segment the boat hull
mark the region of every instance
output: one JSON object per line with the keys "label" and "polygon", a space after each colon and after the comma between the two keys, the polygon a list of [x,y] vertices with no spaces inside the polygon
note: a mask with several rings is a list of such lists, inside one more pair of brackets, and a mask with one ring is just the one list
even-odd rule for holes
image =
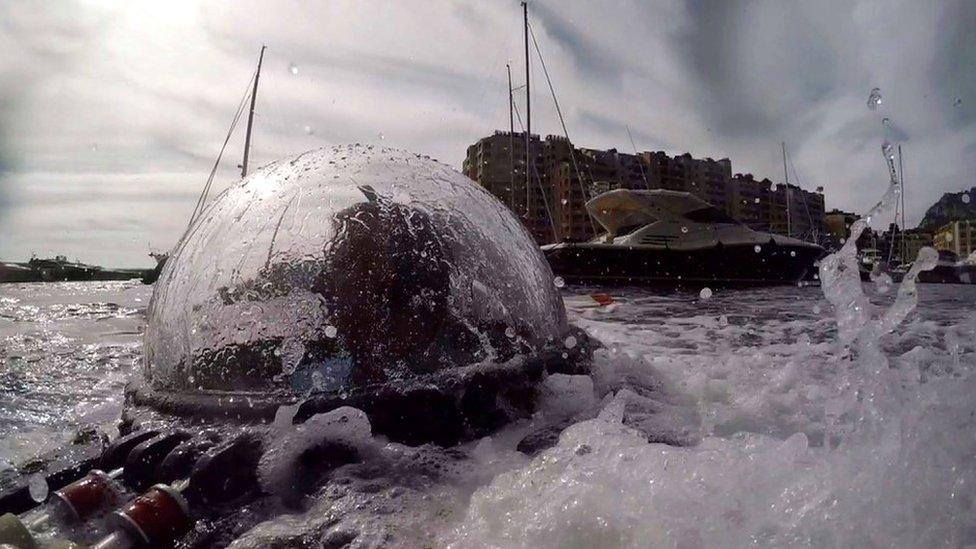
{"label": "boat hull", "polygon": [[40,274],[32,269],[21,265],[10,263],[0,263],[0,283],[29,282],[41,281]]}
{"label": "boat hull", "polygon": [[[955,265],[940,263],[930,270],[922,271],[918,272],[917,281],[920,283],[939,284],[976,284],[976,266],[966,265]],[[903,271],[892,271],[889,273],[895,283],[901,283],[906,273]],[[870,271],[862,269],[861,274],[862,281],[870,281]]]}
{"label": "boat hull", "polygon": [[89,266],[77,266],[73,265],[63,266],[33,266],[29,264],[7,263],[0,263],[0,283],[47,282],[82,281],[101,281],[126,280],[143,277],[150,271],[143,269],[105,269]]}
{"label": "boat hull", "polygon": [[976,267],[965,265],[949,265],[939,264],[933,270],[920,272],[918,276],[918,281],[924,283],[957,284],[972,284],[976,283]]}
{"label": "boat hull", "polygon": [[815,262],[824,254],[819,247],[776,244],[767,243],[756,249],[754,244],[728,245],[690,250],[643,247],[629,247],[589,243],[555,245],[543,249],[554,273],[569,282],[626,285],[642,285],[688,287],[795,285],[816,272]]}

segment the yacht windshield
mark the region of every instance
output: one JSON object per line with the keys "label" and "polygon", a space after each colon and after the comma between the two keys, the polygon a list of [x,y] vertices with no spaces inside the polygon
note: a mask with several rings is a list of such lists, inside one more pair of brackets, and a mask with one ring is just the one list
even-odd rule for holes
{"label": "yacht windshield", "polygon": [[690,220],[702,223],[715,223],[736,224],[736,221],[721,211],[713,207],[707,207],[695,210],[694,210],[684,215]]}
{"label": "yacht windshield", "polygon": [[620,228],[615,232],[615,236],[625,236],[630,234],[641,228],[642,228],[655,221],[656,220],[651,220],[643,222],[625,226]]}

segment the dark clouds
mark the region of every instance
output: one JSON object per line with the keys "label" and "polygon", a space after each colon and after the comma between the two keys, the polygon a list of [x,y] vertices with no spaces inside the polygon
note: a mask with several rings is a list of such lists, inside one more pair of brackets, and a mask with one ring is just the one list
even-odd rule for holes
{"label": "dark clouds", "polygon": [[950,125],[955,128],[964,128],[976,122],[976,10],[971,3],[956,3],[947,5],[939,20],[940,27],[943,28],[931,66],[926,76],[930,81],[941,83],[937,97]]}
{"label": "dark clouds", "polygon": [[[560,4],[549,5],[540,2],[532,4],[532,18],[538,22],[533,25],[541,28],[554,44],[564,49],[580,72],[590,77],[603,79],[617,84],[625,71],[634,69],[628,58],[616,56],[606,50],[599,41],[586,33],[594,27],[592,18],[578,24],[560,13]],[[536,53],[530,44],[530,55],[535,59]]]}
{"label": "dark clouds", "polygon": [[[67,254],[108,264],[146,263],[147,242],[158,249],[170,247],[182,229],[253,69],[261,43],[269,45],[258,100],[253,157],[256,165],[319,146],[358,141],[408,148],[459,166],[467,144],[508,124],[505,63],[511,61],[516,85],[523,83],[521,9],[518,2],[301,2],[165,3],[146,0],[103,4],[14,2],[0,3],[0,221],[0,258],[25,258],[30,252]],[[625,127],[630,126],[638,148],[732,159],[734,170],[778,179],[782,171],[778,142],[786,141],[802,184],[826,187],[828,205],[861,211],[875,201],[885,184],[879,144],[884,139],[905,143],[911,222],[945,191],[972,186],[976,165],[976,4],[964,1],[932,3],[909,0],[838,2],[679,1],[593,3],[534,0],[529,13],[554,82],[572,139],[581,146],[631,150]],[[561,134],[540,67],[535,63],[533,89],[533,130]],[[235,180],[243,136],[232,138],[216,182],[222,187]],[[873,86],[881,86],[885,99],[880,111],[869,111],[864,102]]]}

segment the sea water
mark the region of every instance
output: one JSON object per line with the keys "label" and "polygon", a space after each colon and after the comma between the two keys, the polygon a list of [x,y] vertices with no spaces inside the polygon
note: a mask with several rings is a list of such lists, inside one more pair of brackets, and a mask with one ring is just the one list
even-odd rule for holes
{"label": "sea water", "polygon": [[[839,335],[835,308],[818,287],[713,291],[707,300],[696,293],[660,293],[635,289],[609,291],[615,302],[602,306],[589,295],[602,289],[562,287],[570,319],[606,345],[595,354],[593,379],[566,376],[545,381],[540,416],[568,418],[557,445],[530,458],[514,450],[520,438],[533,429],[533,419],[513,424],[492,436],[449,451],[428,445],[413,449],[370,436],[368,421],[352,421],[360,432],[339,434],[359,440],[366,462],[341,468],[301,511],[291,510],[256,526],[236,544],[258,548],[270,541],[299,538],[351,542],[362,546],[390,544],[471,547],[663,546],[670,547],[819,546],[961,547],[976,544],[976,377],[976,286],[921,285],[917,286],[918,304],[891,332],[877,335],[877,354],[867,353]],[[121,409],[121,390],[139,363],[144,307],[152,290],[135,282],[2,285],[0,298],[0,467],[20,462],[71,437],[77,429],[92,423],[110,431]],[[621,387],[621,380],[653,387],[658,430],[680,429],[688,447],[656,443],[621,422],[624,405],[639,396]],[[865,292],[861,304],[882,315],[896,301],[895,289],[880,293],[874,284],[857,284]],[[327,436],[335,418],[323,417],[307,428],[280,426],[280,440],[293,442],[307,439],[307,429],[321,427]],[[261,469],[266,483],[287,474],[269,455]]]}

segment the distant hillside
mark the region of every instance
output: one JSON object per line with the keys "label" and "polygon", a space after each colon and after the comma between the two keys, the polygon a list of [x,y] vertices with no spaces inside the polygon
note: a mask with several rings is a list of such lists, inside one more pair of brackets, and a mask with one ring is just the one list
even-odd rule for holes
{"label": "distant hillside", "polygon": [[[918,228],[935,229],[951,221],[963,219],[976,219],[976,186],[971,189],[955,193],[946,193],[934,204],[928,209]],[[967,203],[963,198],[963,194],[969,194],[969,199]]]}

